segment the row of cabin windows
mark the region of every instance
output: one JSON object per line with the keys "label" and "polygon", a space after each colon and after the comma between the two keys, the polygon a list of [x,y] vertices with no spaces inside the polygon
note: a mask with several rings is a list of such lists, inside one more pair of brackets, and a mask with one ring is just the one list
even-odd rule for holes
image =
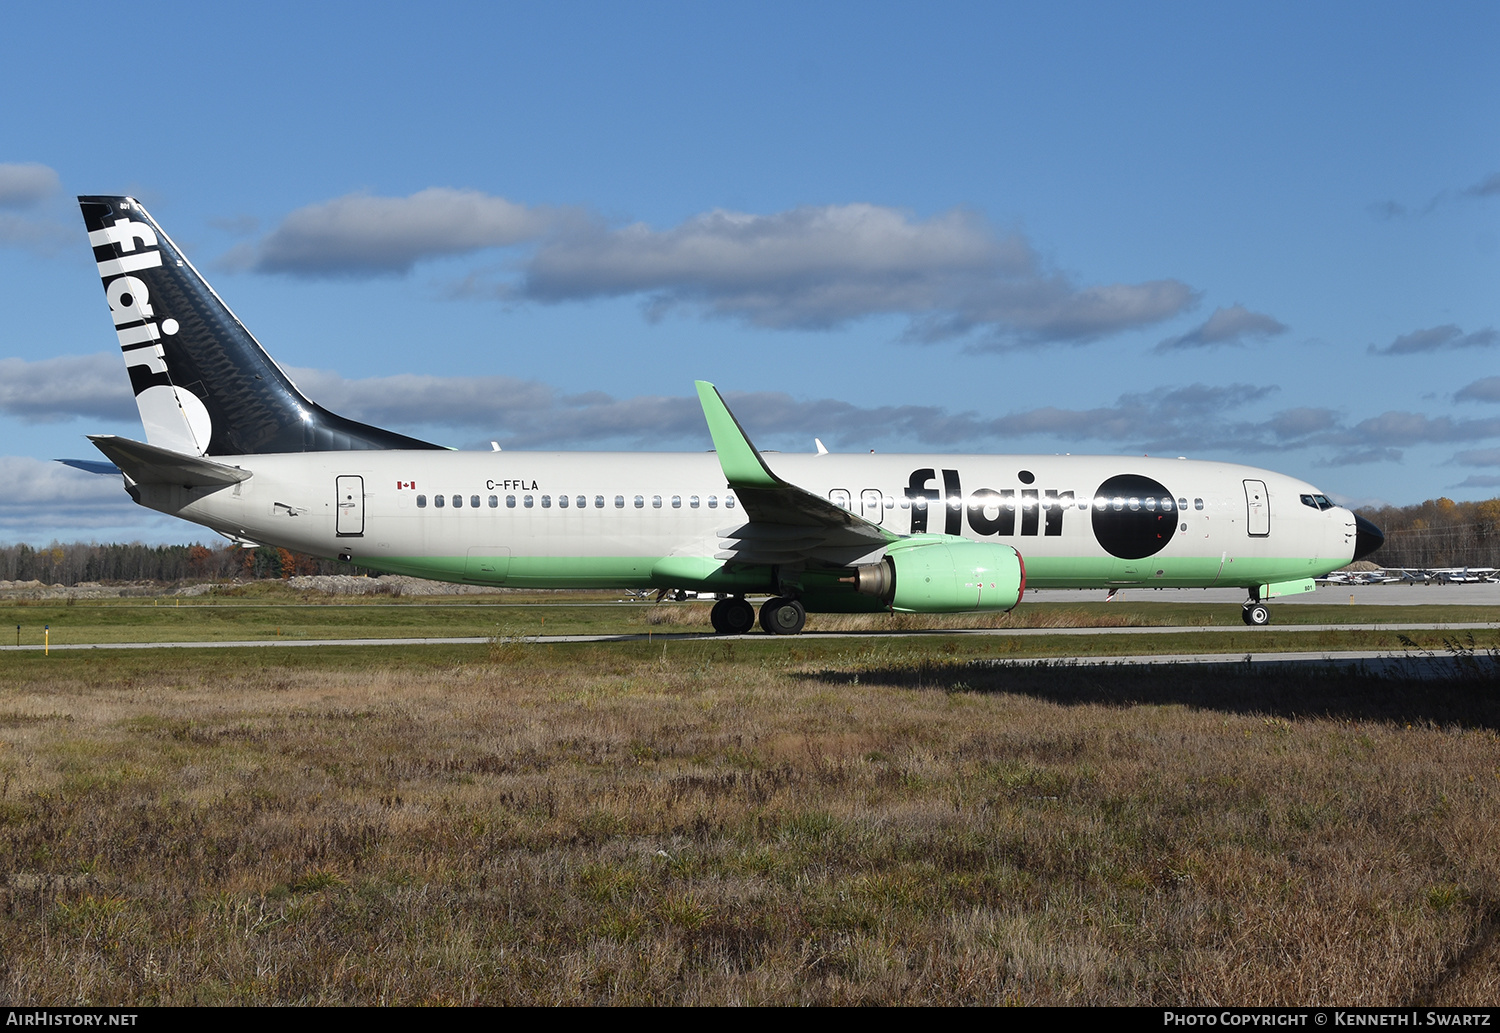
{"label": "row of cabin windows", "polygon": [[[1101,511],[1108,509],[1155,512],[1173,512],[1174,500],[1170,497],[1118,497],[1110,498],[1101,496],[1093,500],[1094,508]],[[1058,499],[1038,499],[1029,497],[1018,500],[1009,495],[1001,504],[1007,509],[1030,508],[1034,505],[1050,508],[1061,504]],[[433,507],[444,508],[451,503],[452,508],[464,508],[464,496],[456,494],[451,496],[437,495],[433,497]],[[588,508],[589,498],[583,494],[572,498],[571,506],[581,509]],[[537,497],[529,494],[519,497],[522,508],[535,508]],[[483,506],[482,497],[476,494],[468,497],[468,507],[479,509]],[[683,507],[683,496],[673,494],[670,498],[670,508],[679,509]],[[553,507],[553,495],[540,495],[540,506],[545,509]],[[570,496],[561,495],[556,498],[557,508],[570,508]],[[688,509],[701,508],[700,496],[687,496]],[[646,506],[645,495],[634,495],[633,508],[642,509]],[[660,509],[664,506],[663,495],[652,495],[651,508]],[[489,508],[500,508],[499,495],[489,495],[486,500]],[[606,496],[596,495],[593,499],[594,508],[603,509],[606,505]],[[717,509],[719,502],[717,495],[710,495],[706,499],[707,509]],[[626,496],[615,495],[614,508],[626,509]],[[518,501],[516,495],[506,495],[505,502],[506,508],[516,508]],[[725,509],[732,509],[736,506],[734,495],[725,495],[724,502]],[[1175,499],[1175,508],[1187,512],[1188,499]],[[1205,507],[1203,498],[1194,498],[1192,508],[1201,512]],[[427,495],[417,495],[417,508],[427,508]],[[920,498],[910,501],[919,509],[926,509],[927,499]],[[1090,499],[1077,500],[1079,510],[1089,509]],[[962,504],[958,497],[949,498],[949,505],[957,506]],[[1315,497],[1303,496],[1304,504],[1325,508],[1307,500]],[[883,500],[886,508],[891,508],[894,500],[888,497]],[[900,501],[901,508],[907,508],[908,500],[904,498]]]}
{"label": "row of cabin windows", "polygon": [[[1174,501],[1171,497],[1108,497],[1101,496],[1092,500],[1093,507],[1101,511],[1109,509],[1120,511],[1128,508],[1132,511],[1171,512],[1176,508],[1186,513],[1189,504],[1187,498],[1180,498]],[[1047,509],[1060,506],[1067,508],[1074,503],[1056,498],[1044,498],[1026,497],[1018,500],[1012,494],[998,500],[992,496],[989,501],[996,502],[1008,510],[1031,509],[1037,506]],[[964,500],[958,496],[951,496],[947,499],[949,507],[960,508]],[[919,510],[927,508],[928,499],[918,498],[910,501]],[[1078,510],[1089,510],[1090,500],[1085,498],[1076,501]],[[1199,512],[1205,509],[1203,498],[1194,498],[1192,507]],[[891,508],[892,499],[885,498],[886,508]],[[907,508],[908,500],[901,499],[901,508]]]}
{"label": "row of cabin windows", "polygon": [[[589,497],[584,495],[571,496],[561,495],[556,497],[557,508],[588,509]],[[433,508],[464,508],[466,497],[456,494],[451,496],[435,495],[432,500]],[[520,497],[521,508],[534,508],[538,500],[536,496],[528,494]],[[698,495],[687,496],[687,508],[698,509],[704,503]],[[550,495],[540,495],[540,507],[544,509],[552,508],[555,499]],[[670,508],[679,509],[683,507],[683,496],[673,494],[670,498]],[[470,508],[482,508],[482,496],[470,495],[467,503]],[[612,503],[617,510],[626,508],[626,496],[616,494]],[[660,509],[664,506],[663,495],[653,495],[650,499],[651,508]],[[646,508],[646,496],[637,495],[633,497],[633,508],[640,509]],[[602,509],[606,507],[606,496],[597,495],[593,497],[593,508]],[[709,495],[706,500],[707,509],[718,509],[719,496]],[[500,506],[499,496],[490,494],[487,498],[488,508],[494,509]],[[517,508],[518,500],[516,495],[506,495],[505,508]],[[734,496],[726,495],[723,500],[725,509],[733,509],[737,505]],[[427,508],[428,499],[427,495],[417,495],[416,501],[417,508]]]}

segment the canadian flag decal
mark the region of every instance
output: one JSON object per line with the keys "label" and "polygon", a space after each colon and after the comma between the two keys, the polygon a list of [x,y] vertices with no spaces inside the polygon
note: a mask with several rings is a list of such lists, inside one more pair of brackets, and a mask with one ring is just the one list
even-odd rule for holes
{"label": "canadian flag decal", "polygon": [[409,482],[397,481],[397,490],[415,489],[415,481]]}

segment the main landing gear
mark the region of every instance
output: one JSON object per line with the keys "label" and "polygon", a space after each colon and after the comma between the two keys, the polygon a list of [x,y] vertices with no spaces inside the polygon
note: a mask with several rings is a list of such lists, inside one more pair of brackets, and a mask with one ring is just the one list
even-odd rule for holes
{"label": "main landing gear", "polygon": [[1242,605],[1242,621],[1249,626],[1266,626],[1270,620],[1270,615],[1268,607],[1257,599],[1253,598]]}
{"label": "main landing gear", "polygon": [[792,635],[800,633],[805,625],[806,613],[804,606],[797,599],[789,597],[776,597],[765,602],[760,610],[759,623],[766,633]]}
{"label": "main landing gear", "polygon": [[[759,623],[766,633],[793,635],[802,632],[806,619],[806,612],[802,603],[793,597],[775,597],[764,603],[759,612]],[[709,618],[717,634],[734,635],[745,634],[752,630],[756,622],[756,613],[751,604],[742,597],[721,599],[712,608]]]}
{"label": "main landing gear", "polygon": [[710,614],[711,624],[717,634],[736,635],[748,633],[754,627],[756,616],[753,606],[742,597],[720,599],[713,607]]}

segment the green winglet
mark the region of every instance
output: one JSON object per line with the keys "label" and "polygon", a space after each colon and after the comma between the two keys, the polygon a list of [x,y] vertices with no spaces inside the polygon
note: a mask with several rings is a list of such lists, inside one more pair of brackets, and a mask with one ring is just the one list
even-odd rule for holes
{"label": "green winglet", "polygon": [[783,482],[770,471],[713,384],[697,380],[695,384],[709,429],[724,474],[731,488],[766,488],[780,486]]}

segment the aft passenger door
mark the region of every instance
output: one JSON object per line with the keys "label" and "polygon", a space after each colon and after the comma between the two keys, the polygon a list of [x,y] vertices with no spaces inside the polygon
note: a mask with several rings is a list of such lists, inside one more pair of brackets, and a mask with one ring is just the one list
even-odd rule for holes
{"label": "aft passenger door", "polygon": [[336,537],[358,537],[363,535],[364,528],[363,477],[354,475],[342,475],[336,477]]}
{"label": "aft passenger door", "polygon": [[1265,483],[1259,480],[1247,480],[1243,481],[1247,505],[1247,531],[1250,536],[1265,537],[1270,534],[1270,516],[1268,496]]}

